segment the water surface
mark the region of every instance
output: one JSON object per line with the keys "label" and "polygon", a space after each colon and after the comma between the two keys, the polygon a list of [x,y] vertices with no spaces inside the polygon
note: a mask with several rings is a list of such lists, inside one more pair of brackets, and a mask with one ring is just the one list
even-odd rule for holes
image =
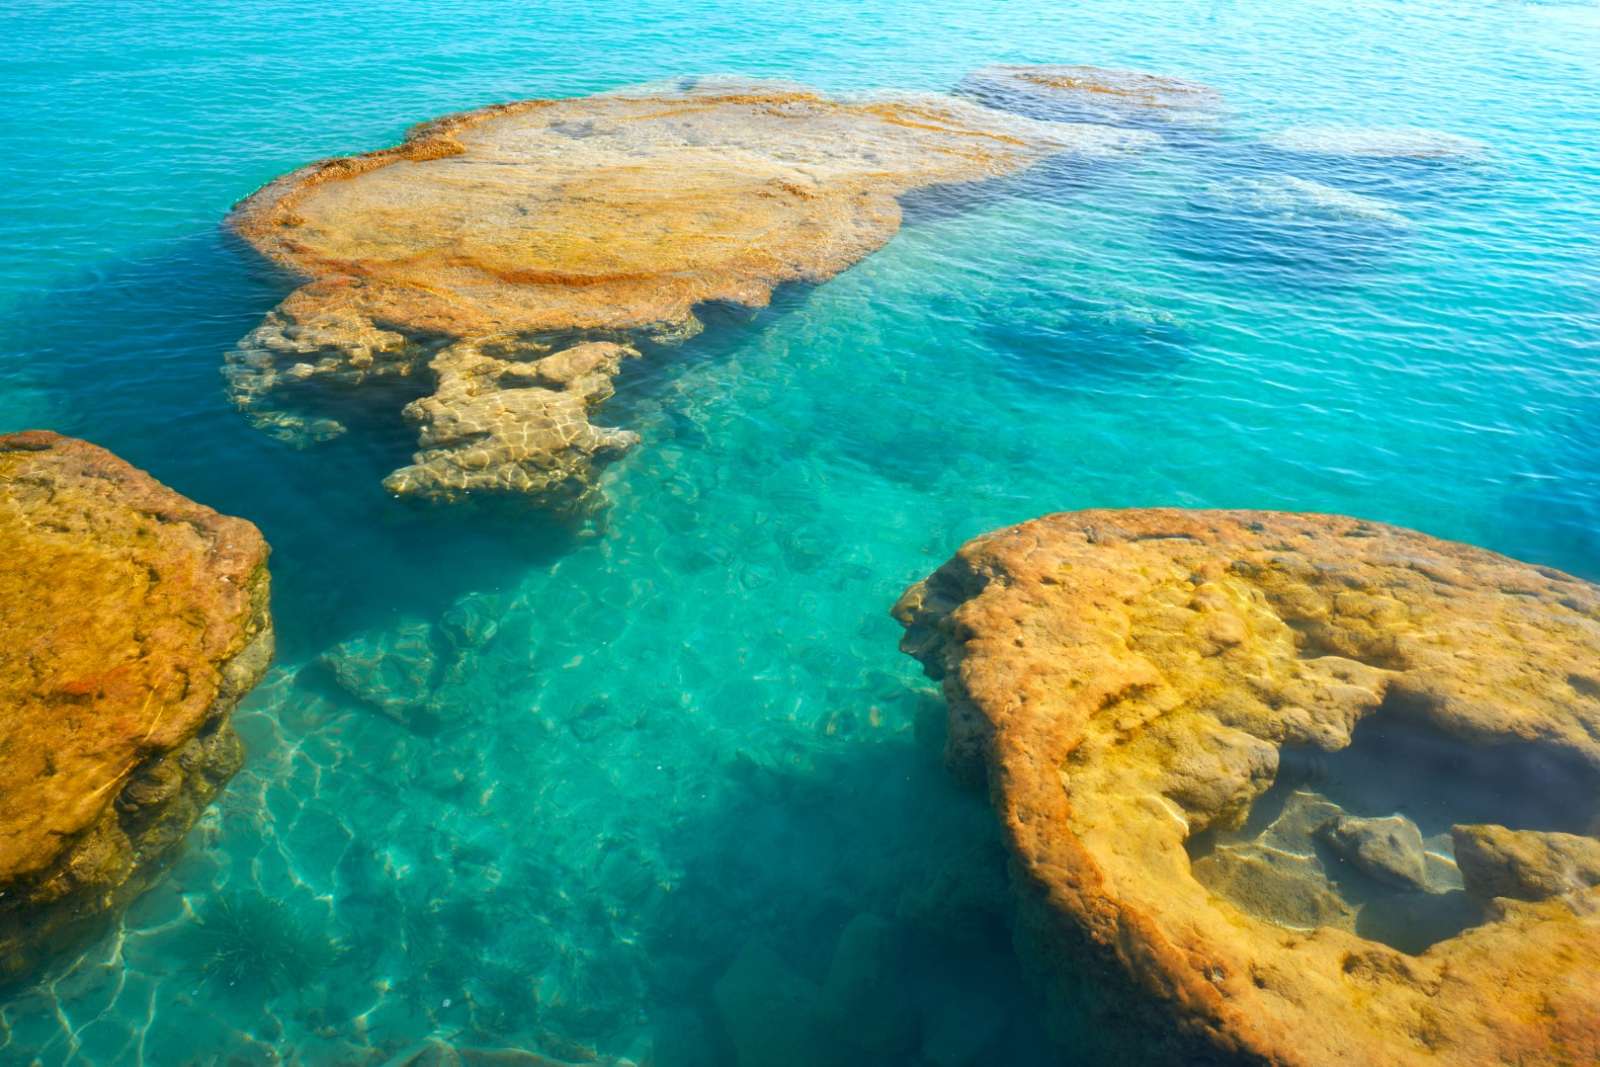
{"label": "water surface", "polygon": [[[877,945],[881,999],[856,1007],[889,1028],[827,1027],[879,1045],[876,1061],[944,1065],[1055,1062],[1009,945],[1002,855],[981,798],[950,785],[938,765],[938,692],[898,653],[888,604],[974,533],[1056,509],[1164,504],[1330,510],[1392,521],[1600,578],[1600,7],[1587,3],[1004,4],[970,2],[590,4],[395,4],[23,3],[7,10],[0,220],[0,431],[40,426],[94,439],[194,498],[257,522],[273,545],[278,666],[237,715],[250,757],[168,878],[80,960],[0,1006],[0,1061],[45,1064],[378,1063],[429,1036],[580,1058],[586,1049],[663,1064],[733,1064],[739,1033],[764,1027],[859,962],[840,943]],[[519,508],[420,509],[387,499],[377,480],[409,455],[414,438],[383,403],[336,442],[299,452],[252,430],[223,398],[220,357],[286,290],[216,227],[232,201],[305,160],[391,144],[409,122],[502,99],[586,93],[659,77],[720,72],[795,78],[827,89],[946,88],[991,62],[1082,62],[1183,75],[1220,89],[1230,106],[1219,125],[1113,167],[1062,172],[999,196],[920,206],[891,245],[823,287],[783,289],[770,310],[713,309],[704,336],[634,367],[605,416],[642,433],[643,445],[607,472],[608,514],[576,530]],[[1472,160],[1391,160],[1304,151],[1302,128],[1436,130],[1486,145]],[[389,655],[359,700],[321,657]],[[788,1063],[852,1051],[792,1044]]]}

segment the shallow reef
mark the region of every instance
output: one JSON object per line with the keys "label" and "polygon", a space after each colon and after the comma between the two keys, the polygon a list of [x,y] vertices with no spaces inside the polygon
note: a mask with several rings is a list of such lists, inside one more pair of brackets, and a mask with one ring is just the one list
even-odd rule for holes
{"label": "shallow reef", "polygon": [[206,805],[240,765],[243,751],[230,723],[231,711],[262,675],[272,654],[266,543],[253,525],[189,501],[106,451],[83,441],[35,430],[0,436],[0,540],[7,558],[0,570],[0,708],[0,796],[0,983],[30,976],[47,957],[97,930],[96,920],[127,903],[151,882]]}
{"label": "shallow reef", "polygon": [[1153,1034],[1153,1055],[1174,1062],[1473,1064],[1488,1062],[1591,1062],[1600,1047],[1600,588],[1559,572],[1394,527],[1335,516],[1156,509],[1062,513],[977,538],[896,604],[906,650],[942,681],[949,708],[948,763],[961,775],[986,782],[1010,848],[1022,948],[1043,973],[1056,1004],[1097,1004],[1111,1032]]}
{"label": "shallow reef", "polygon": [[236,207],[230,225],[259,251],[304,281],[227,358],[231,395],[259,426],[292,441],[316,440],[341,433],[340,419],[292,411],[280,401],[289,385],[306,394],[369,383],[413,384],[405,415],[419,427],[421,452],[384,482],[394,494],[449,499],[476,492],[517,492],[563,507],[589,496],[598,467],[636,442],[635,433],[589,421],[641,340],[683,339],[701,329],[693,309],[710,301],[761,307],[780,283],[824,281],[882,246],[901,226],[900,195],[928,187],[989,181],[1067,152],[1097,157],[1144,143],[1136,133],[1099,126],[1038,122],[947,96],[906,93],[838,100],[789,84],[703,79],[683,87],[500,105],[423,124],[397,148],[314,164],[265,187]]}
{"label": "shallow reef", "polygon": [[1120,126],[1151,126],[1170,130],[1214,125],[1223,107],[1222,96],[1211,87],[1185,79],[1142,72],[1073,65],[997,65],[976,70],[962,81],[955,91],[990,106],[1041,120],[1097,123]]}

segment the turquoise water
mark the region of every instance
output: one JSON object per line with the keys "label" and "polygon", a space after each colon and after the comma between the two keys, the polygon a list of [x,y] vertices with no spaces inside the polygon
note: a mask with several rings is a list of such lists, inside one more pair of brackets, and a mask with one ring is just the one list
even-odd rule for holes
{"label": "turquoise water", "polygon": [[[379,1063],[426,1038],[676,1064],[870,1062],[950,1065],[1056,1061],[1009,944],[1003,858],[981,798],[949,785],[938,763],[940,700],[896,646],[888,604],[974,533],[1054,509],[1165,504],[1322,509],[1393,521],[1600,578],[1600,6],[1590,3],[989,4],[976,2],[587,4],[371,3],[338,15],[326,3],[23,3],[7,11],[0,116],[0,431],[42,426],[94,439],[197,499],[256,521],[273,544],[278,665],[237,715],[250,758],[165,881],[90,951],[0,1005],[0,1063]],[[1230,105],[1220,124],[1111,167],[1061,175],[964,204],[919,203],[892,245],[821,288],[783,290],[770,310],[713,309],[704,336],[640,362],[604,415],[644,438],[604,479],[610,510],[576,530],[516,508],[420,509],[389,500],[377,485],[415,440],[385,404],[332,443],[299,452],[252,430],[223,398],[220,357],[285,291],[216,225],[233,201],[306,159],[387,145],[412,121],[505,98],[584,93],[686,72],[787,76],[830,89],[946,88],[988,62],[1082,62],[1184,75],[1217,87]],[[1297,127],[1427,128],[1483,143],[1469,158],[1422,162],[1285,150],[1273,138]],[[1067,1019],[1062,1034],[1091,1063],[1105,1054]]]}

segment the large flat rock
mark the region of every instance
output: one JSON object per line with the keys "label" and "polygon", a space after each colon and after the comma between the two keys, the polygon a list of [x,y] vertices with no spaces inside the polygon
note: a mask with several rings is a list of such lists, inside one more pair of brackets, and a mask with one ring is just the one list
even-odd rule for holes
{"label": "large flat rock", "polygon": [[634,444],[632,432],[589,422],[639,338],[682,338],[698,330],[693,308],[711,300],[759,307],[782,282],[822,282],[882,246],[901,226],[900,195],[926,187],[993,180],[1062,152],[1104,153],[1139,142],[1137,134],[1101,127],[1037,122],[945,96],[905,94],[839,99],[787,84],[717,80],[572,99],[522,101],[448,117],[417,127],[398,148],[314,164],[268,185],[238,206],[230,223],[251,244],[304,281],[229,357],[233,397],[260,426],[291,440],[315,439],[340,432],[338,417],[310,418],[285,406],[281,395],[288,387],[351,386],[416,378],[427,395],[405,409],[420,430],[421,452],[385,482],[397,494],[450,499],[472,492],[520,492],[557,505],[585,497],[599,465]]}
{"label": "large flat rock", "polygon": [[242,758],[228,714],[263,673],[272,652],[266,545],[254,525],[195,504],[95,445],[45,432],[0,435],[0,635],[0,929],[0,982],[27,974],[41,958],[142,889]]}
{"label": "large flat rock", "polygon": [[[906,649],[942,681],[950,707],[949,758],[955,770],[986,781],[1012,849],[1024,944],[1043,966],[1059,1005],[1095,1003],[1160,1062],[1459,1064],[1595,1061],[1600,1055],[1600,892],[1584,872],[1600,823],[1600,589],[1581,580],[1474,548],[1352,518],[1281,513],[1139,510],[1062,513],[977,538],[897,604]],[[1346,757],[1358,726],[1413,746],[1392,774],[1337,783],[1363,818],[1416,817],[1447,854],[1451,835],[1478,843],[1464,896],[1449,855],[1429,853],[1423,883],[1401,887],[1323,862],[1316,828],[1341,815],[1314,794]],[[1415,952],[1393,948],[1362,915],[1383,899],[1419,924],[1440,913],[1456,925]]]}

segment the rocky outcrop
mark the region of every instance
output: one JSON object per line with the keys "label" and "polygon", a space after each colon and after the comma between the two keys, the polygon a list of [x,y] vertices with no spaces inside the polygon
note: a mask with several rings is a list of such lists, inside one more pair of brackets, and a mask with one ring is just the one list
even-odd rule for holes
{"label": "rocky outcrop", "polygon": [[228,721],[233,707],[263,674],[272,650],[265,543],[254,525],[193,503],[96,446],[42,431],[0,436],[0,542],[6,549],[0,580],[0,873],[0,981],[17,978],[142,890],[241,760],[241,746]]}
{"label": "rocky outcrop", "polygon": [[420,431],[422,452],[385,482],[394,493],[446,499],[483,491],[526,493],[559,505],[584,498],[599,463],[632,445],[633,434],[588,422],[632,350],[616,341],[683,338],[699,329],[694,306],[711,300],[762,306],[779,283],[824,281],[883,245],[900,227],[898,196],[923,187],[994,179],[1061,152],[1105,153],[1138,143],[1136,135],[1100,128],[1038,123],[947,97],[895,95],[842,101],[789,85],[711,81],[683,87],[501,105],[424,124],[395,149],[314,164],[271,184],[237,206],[230,223],[251,245],[304,280],[228,358],[232,397],[263,428],[294,441],[323,438],[341,432],[337,418],[302,415],[281,404],[283,391],[420,379],[423,396],[405,409]]}
{"label": "rocky outcrop", "polygon": [[[1600,822],[1600,589],[1565,574],[1392,527],[1326,515],[1162,510],[1063,513],[977,538],[895,605],[909,651],[943,684],[951,713],[947,756],[958,771],[986,781],[1012,851],[1021,945],[1043,970],[1052,996],[1098,1005],[1111,1032],[1139,1041],[1147,1059],[1173,1062],[1460,1064],[1594,1061],[1600,1050],[1600,894],[1588,875]],[[1419,830],[1429,849],[1420,888],[1410,832],[1386,817],[1433,818],[1423,811],[1343,811],[1322,795],[1352,784],[1320,768],[1353,754],[1356,727],[1429,740],[1386,781],[1355,778],[1345,806],[1387,807],[1394,781],[1498,817]],[[1406,952],[1380,940],[1364,920],[1377,905],[1460,913],[1446,936]],[[1366,869],[1351,876],[1321,853],[1332,834]],[[1463,912],[1455,880],[1484,903]],[[1502,775],[1480,790],[1476,774]]]}

